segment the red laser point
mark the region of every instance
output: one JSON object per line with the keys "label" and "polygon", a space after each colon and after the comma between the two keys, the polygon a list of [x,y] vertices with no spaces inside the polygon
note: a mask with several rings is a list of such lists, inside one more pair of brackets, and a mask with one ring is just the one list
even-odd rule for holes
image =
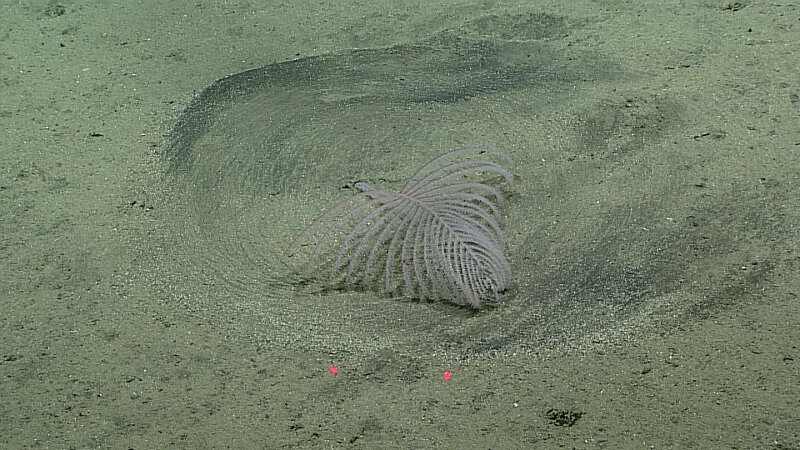
{"label": "red laser point", "polygon": [[450,380],[452,376],[452,373],[448,370],[449,371],[445,371],[443,375],[444,381],[446,382]]}
{"label": "red laser point", "polygon": [[329,368],[329,372],[333,375],[337,375],[338,371],[338,368],[336,366],[332,366]]}

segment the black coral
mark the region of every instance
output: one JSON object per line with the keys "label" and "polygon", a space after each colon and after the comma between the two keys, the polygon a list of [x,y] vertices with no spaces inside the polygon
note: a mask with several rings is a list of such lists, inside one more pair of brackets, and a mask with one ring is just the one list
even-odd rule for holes
{"label": "black coral", "polygon": [[467,303],[476,308],[490,295],[496,295],[507,288],[511,280],[511,270],[504,253],[505,238],[499,223],[499,207],[504,202],[503,194],[486,182],[499,175],[512,187],[513,178],[506,166],[511,164],[511,159],[501,151],[485,148],[462,148],[444,154],[428,162],[413,175],[398,193],[372,187],[364,183],[355,184],[360,193],[339,202],[319,217],[297,236],[283,254],[284,260],[298,251],[304,241],[315,242],[308,260],[308,270],[329,270],[329,284],[337,282],[371,284],[376,274],[383,271],[385,289],[390,292],[398,289],[397,275],[402,274],[406,294],[413,298],[445,299],[462,304]]}

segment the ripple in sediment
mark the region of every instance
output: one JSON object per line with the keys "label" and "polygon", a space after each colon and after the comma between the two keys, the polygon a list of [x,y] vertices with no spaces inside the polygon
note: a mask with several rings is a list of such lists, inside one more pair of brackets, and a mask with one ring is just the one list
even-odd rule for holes
{"label": "ripple in sediment", "polygon": [[[688,273],[702,265],[709,252],[700,248],[691,261],[679,250],[704,240],[697,228],[678,228],[660,222],[653,232],[645,233],[629,219],[656,216],[669,200],[630,205],[625,198],[604,208],[583,209],[599,188],[598,176],[618,172],[627,156],[648,151],[641,135],[622,143],[606,158],[600,149],[589,157],[578,154],[556,159],[545,172],[536,164],[549,114],[584,115],[586,107],[574,101],[576,85],[612,79],[618,74],[600,55],[568,54],[559,39],[567,22],[546,15],[483,18],[473,23],[476,28],[514,22],[501,33],[473,33],[492,38],[465,38],[445,33],[422,42],[383,48],[352,50],[277,63],[223,78],[209,86],[185,109],[169,135],[166,150],[169,213],[163,270],[170,283],[162,286],[196,315],[259,343],[320,352],[363,353],[383,349],[418,354],[464,355],[523,350],[535,352],[607,338],[680,295]],[[518,191],[504,209],[515,283],[503,302],[478,313],[443,302],[417,302],[372,292],[326,291],[300,283],[278,260],[285,245],[316,215],[347,194],[355,180],[395,188],[430,157],[464,144],[500,147],[515,154]],[[580,122],[586,129],[553,129],[555,133],[595,136],[587,145],[606,145],[625,126],[654,137],[669,131],[679,117],[681,107],[650,98],[633,111],[627,103],[601,103]],[[656,197],[663,185],[651,184]],[[624,169],[635,178],[638,167]]]}

